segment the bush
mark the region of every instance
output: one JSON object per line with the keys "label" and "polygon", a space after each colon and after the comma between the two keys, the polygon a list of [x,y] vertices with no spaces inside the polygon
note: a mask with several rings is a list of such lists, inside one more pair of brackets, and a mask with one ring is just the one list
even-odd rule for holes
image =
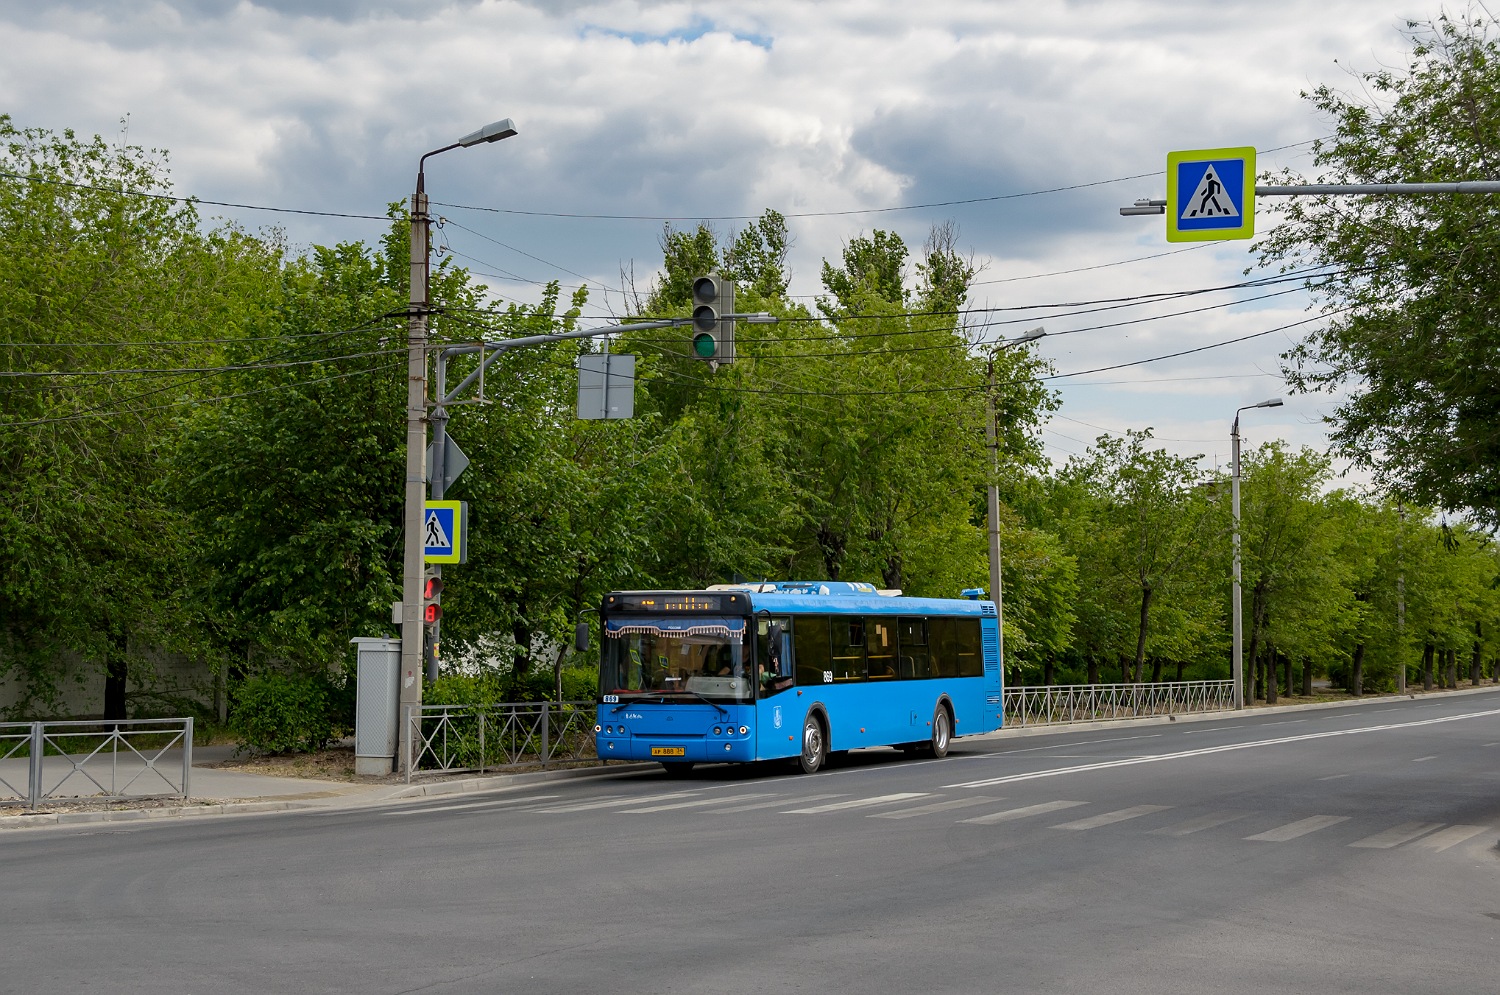
{"label": "bush", "polygon": [[278,754],[290,752],[308,752],[321,749],[334,739],[335,726],[333,706],[343,703],[334,701],[334,688],[327,677],[268,673],[249,678],[241,684],[234,694],[229,724],[239,736],[243,747],[255,753]]}
{"label": "bush", "polygon": [[[488,671],[477,676],[446,674],[424,689],[423,701],[427,704],[468,705],[549,701],[555,698],[555,679],[552,670],[533,671],[520,678],[510,672]],[[596,668],[565,668],[562,673],[563,701],[594,701],[598,690],[598,672]]]}

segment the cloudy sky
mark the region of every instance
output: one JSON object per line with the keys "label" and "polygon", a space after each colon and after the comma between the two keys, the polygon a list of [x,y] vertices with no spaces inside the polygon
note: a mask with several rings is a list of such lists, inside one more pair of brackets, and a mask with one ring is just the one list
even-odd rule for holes
{"label": "cloudy sky", "polygon": [[[622,266],[644,287],[658,259],[662,218],[707,219],[726,233],[769,206],[788,214],[794,238],[792,294],[816,295],[820,262],[858,233],[884,227],[918,247],[934,222],[955,221],[962,246],[984,264],[972,304],[1004,309],[1234,284],[1253,261],[1246,242],[1168,245],[1162,218],[1120,218],[1116,209],[1140,197],[1165,195],[1165,157],[1170,150],[1253,145],[1264,169],[1309,170],[1306,142],[1329,132],[1298,93],[1323,82],[1352,87],[1348,71],[1403,64],[1403,21],[1433,16],[1436,3],[1400,7],[1362,0],[1015,0],[668,2],[341,0],[0,0],[0,108],[18,124],[118,136],[127,114],[129,142],[169,150],[177,190],[211,200],[374,215],[411,192],[417,157],[497,117],[513,117],[521,134],[500,144],[453,151],[429,162],[428,191],[446,218],[445,243],[505,297],[531,302],[547,279],[593,287],[594,314],[618,309]],[[1168,448],[1224,465],[1234,408],[1282,393],[1279,356],[1295,339],[1297,328],[1181,358],[1055,380],[1065,404],[1044,435],[1050,456],[1061,461],[1103,432],[1152,426]],[[1309,317],[1304,295],[1237,291],[1093,316],[1019,311],[1014,331],[1045,324],[1040,350],[1065,375],[1140,360],[1275,328]],[[1246,438],[1322,446],[1329,398],[1294,397],[1283,408],[1245,416]],[[379,236],[378,222],[211,208],[252,227],[279,225],[296,245]],[[1105,329],[1091,326],[1149,316],[1160,319]]]}

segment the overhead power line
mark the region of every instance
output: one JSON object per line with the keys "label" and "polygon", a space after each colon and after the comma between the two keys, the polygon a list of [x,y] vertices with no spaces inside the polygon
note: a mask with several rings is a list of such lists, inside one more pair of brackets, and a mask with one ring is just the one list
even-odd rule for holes
{"label": "overhead power line", "polygon": [[30,183],[54,185],[134,197],[188,204],[200,204],[277,213],[370,220],[390,222],[391,218],[385,215],[374,215],[259,205],[206,199],[193,196],[181,196],[119,188],[115,188],[45,177],[40,177],[8,171],[0,170],[0,175]]}

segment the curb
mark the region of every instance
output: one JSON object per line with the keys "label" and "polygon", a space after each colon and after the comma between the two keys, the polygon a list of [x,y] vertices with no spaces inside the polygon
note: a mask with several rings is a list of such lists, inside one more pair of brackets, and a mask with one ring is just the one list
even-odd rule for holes
{"label": "curb", "polygon": [[1241,719],[1303,711],[1368,706],[1423,698],[1500,692],[1500,686],[1489,685],[1440,691],[1370,696],[1338,701],[1269,706],[1177,715],[1144,716],[1071,723],[1008,727],[992,732],[962,737],[967,742],[996,742],[1010,739],[1084,731],[1094,731],[1182,722],[1189,723],[1222,721],[1234,718]]}
{"label": "curb", "polygon": [[45,813],[29,816],[24,815],[0,819],[0,832],[43,826],[123,822],[217,815],[247,814],[284,811],[291,809],[313,807],[305,803],[278,801],[274,802],[250,802],[173,806],[150,809],[123,809],[87,812],[69,812]]}

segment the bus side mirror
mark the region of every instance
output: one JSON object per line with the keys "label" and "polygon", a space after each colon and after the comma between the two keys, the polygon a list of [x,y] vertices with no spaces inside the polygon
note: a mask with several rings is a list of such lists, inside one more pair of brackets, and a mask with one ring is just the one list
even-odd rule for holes
{"label": "bus side mirror", "polygon": [[588,648],[589,644],[590,630],[589,624],[585,621],[581,621],[576,624],[574,646],[576,651],[580,653],[585,652]]}
{"label": "bus side mirror", "polygon": [[768,628],[768,645],[779,648],[779,644],[782,637],[782,630],[779,622],[771,622]]}

